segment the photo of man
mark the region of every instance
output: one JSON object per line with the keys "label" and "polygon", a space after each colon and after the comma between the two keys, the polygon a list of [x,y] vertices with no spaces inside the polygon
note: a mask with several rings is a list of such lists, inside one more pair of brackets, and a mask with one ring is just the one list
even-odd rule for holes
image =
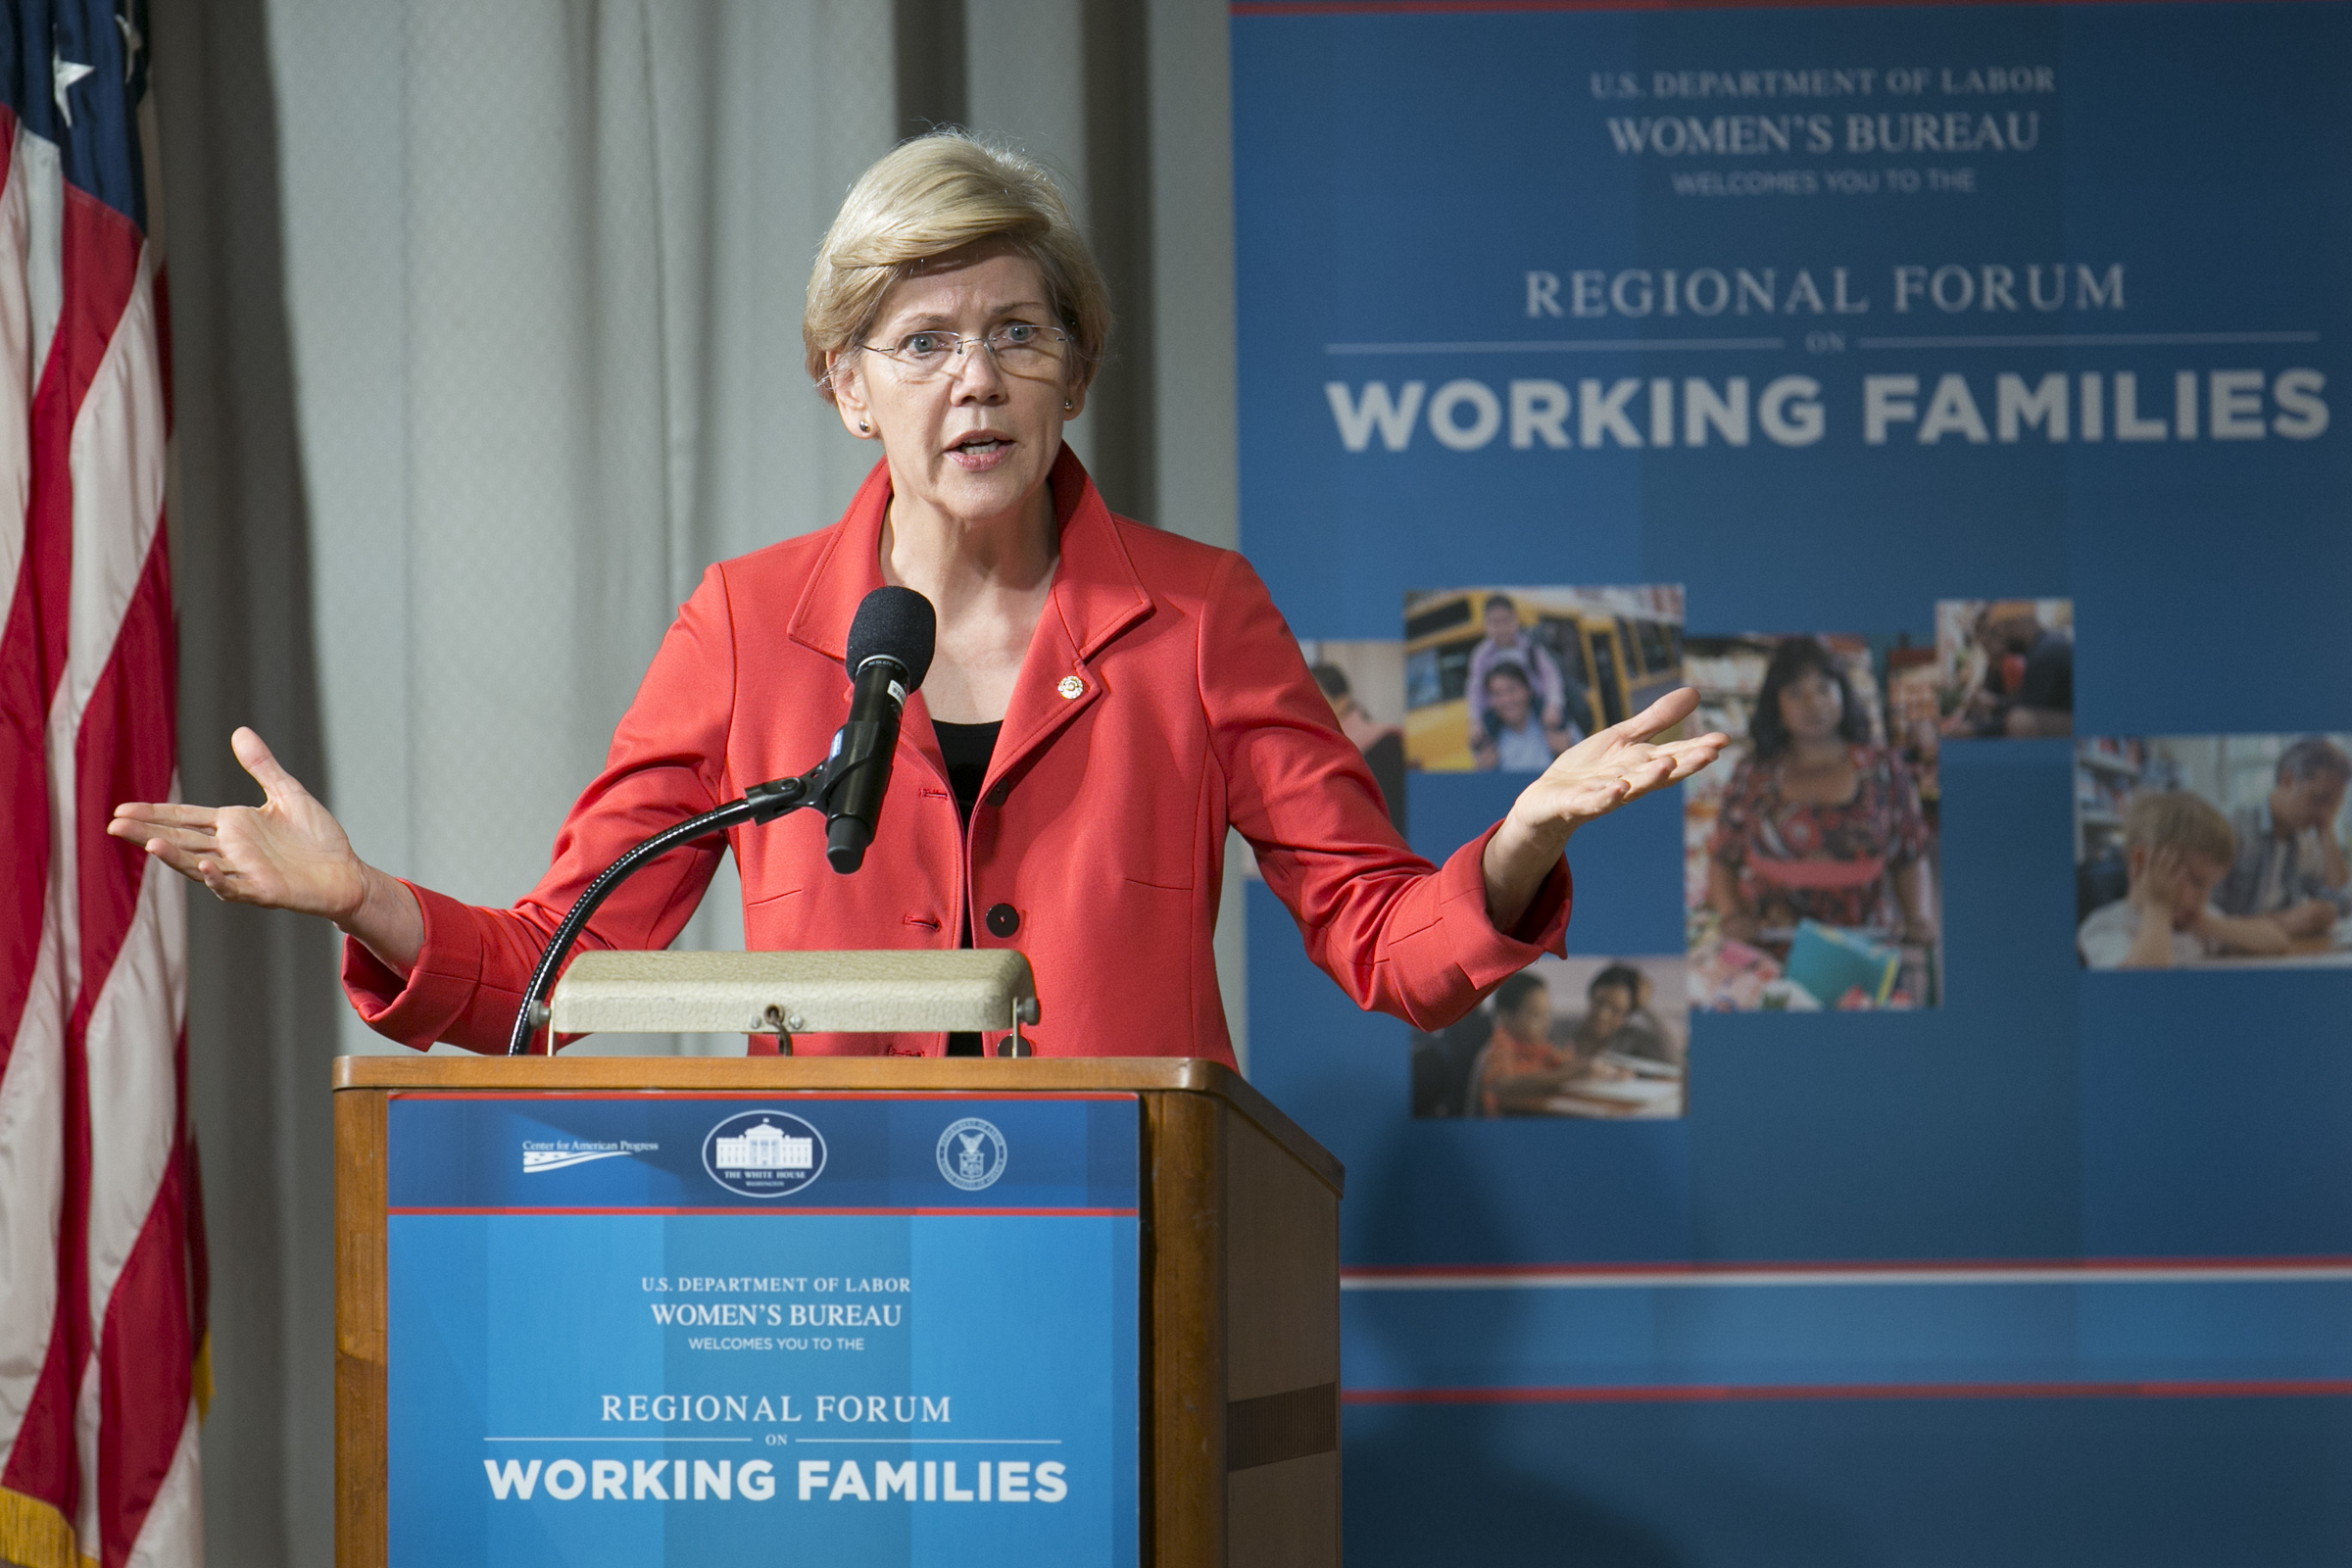
{"label": "photo of man", "polygon": [[1953,738],[2013,738],[2063,737],[2073,734],[2073,608],[2071,600],[1940,601],[1937,605],[1937,662],[1941,734]]}
{"label": "photo of man", "polygon": [[2352,934],[2343,918],[2352,907],[2352,872],[2342,847],[2346,786],[2352,782],[2352,750],[2343,737],[2309,735],[2086,739],[2076,750],[2077,956],[2089,968],[2149,968],[2248,961],[2287,964],[2352,964]]}
{"label": "photo of man", "polygon": [[1441,1034],[1413,1036],[1413,1114],[1426,1117],[1561,1116],[1592,1119],[1670,1118],[1683,1114],[1688,1042],[1682,961],[1675,957],[1577,957],[1543,959],[1501,982],[1486,1006]]}
{"label": "photo of man", "polygon": [[1498,588],[1415,591],[1405,595],[1404,737],[1408,766],[1430,770],[1534,773],[1598,728],[1621,721],[1681,684],[1682,593],[1678,586]]}
{"label": "photo of man", "polygon": [[2216,890],[2215,903],[2230,915],[2266,917],[2274,920],[2290,940],[2316,937],[2330,930],[2352,906],[2352,872],[2332,826],[2343,811],[2348,781],[2352,781],[2352,754],[2325,737],[2309,736],[2294,741],[2279,755],[2271,789],[2262,799],[2239,806],[2230,815],[2238,852],[2230,869]]}

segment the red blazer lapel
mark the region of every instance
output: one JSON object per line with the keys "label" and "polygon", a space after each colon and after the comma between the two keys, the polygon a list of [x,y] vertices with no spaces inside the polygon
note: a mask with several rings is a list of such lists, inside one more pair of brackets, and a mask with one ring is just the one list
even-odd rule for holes
{"label": "red blazer lapel", "polygon": [[[1152,612],[1152,601],[1119,537],[1116,524],[1080,462],[1064,445],[1051,476],[1059,531],[1059,559],[1046,611],[1040,617],[988,771],[990,785],[1009,772],[1105,693],[1104,681],[1091,661],[1104,645]],[[880,537],[892,492],[887,462],[876,462],[815,563],[785,628],[788,638],[838,664],[846,656],[847,634],[858,606],[871,590],[883,585],[879,556]],[[924,756],[941,779],[947,774],[926,710],[910,705],[901,740]],[[849,687],[845,671],[838,701],[846,707]]]}
{"label": "red blazer lapel", "polygon": [[785,628],[787,637],[839,664],[846,658],[848,629],[865,594],[883,585],[879,557],[879,538],[892,492],[887,463],[879,460],[866,477],[813,565]]}
{"label": "red blazer lapel", "polygon": [[[879,554],[880,536],[892,493],[887,461],[876,462],[812,566],[786,626],[786,636],[840,667],[847,657],[847,634],[857,610],[867,594],[883,585]],[[946,780],[946,766],[919,692],[910,700],[902,722],[899,742],[923,757],[942,785]],[[845,721],[852,691],[846,669],[842,669],[839,688],[833,699]]]}
{"label": "red blazer lapel", "polygon": [[1151,613],[1153,603],[1118,534],[1116,524],[1081,464],[1065,444],[1053,470],[1052,483],[1060,529],[1058,563],[1048,605],[1034,633],[989,769],[989,787],[1009,774],[1077,716],[1106,695],[1106,684],[1092,661],[1103,646]]}

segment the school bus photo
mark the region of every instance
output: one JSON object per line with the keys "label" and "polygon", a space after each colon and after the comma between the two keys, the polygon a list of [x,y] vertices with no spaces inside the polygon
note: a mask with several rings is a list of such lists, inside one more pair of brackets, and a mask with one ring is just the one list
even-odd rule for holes
{"label": "school bus photo", "polygon": [[1405,748],[1408,765],[1425,771],[1475,769],[1466,688],[1473,653],[1487,636],[1486,612],[1490,598],[1505,597],[1517,615],[1521,639],[1543,648],[1563,675],[1568,719],[1580,735],[1619,721],[1681,684],[1682,607],[1680,587],[1647,586],[1598,589],[1460,589],[1408,594],[1405,611]]}

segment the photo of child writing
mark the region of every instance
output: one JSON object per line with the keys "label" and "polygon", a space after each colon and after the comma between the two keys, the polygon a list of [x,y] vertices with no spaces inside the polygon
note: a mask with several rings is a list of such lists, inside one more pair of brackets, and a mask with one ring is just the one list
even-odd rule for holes
{"label": "photo of child writing", "polygon": [[2345,737],[2274,735],[2087,739],[2077,748],[2076,815],[2079,959],[2089,969],[2157,968],[2237,961],[2352,965],[2352,872],[2342,847],[2346,788],[2352,781],[2352,748]]}
{"label": "photo of child writing", "polygon": [[1551,1116],[1611,1119],[1675,1117],[1683,1114],[1688,1034],[1682,959],[1673,956],[1544,958],[1500,982],[1487,1005],[1440,1034],[1413,1036],[1413,1114],[1426,1117]]}

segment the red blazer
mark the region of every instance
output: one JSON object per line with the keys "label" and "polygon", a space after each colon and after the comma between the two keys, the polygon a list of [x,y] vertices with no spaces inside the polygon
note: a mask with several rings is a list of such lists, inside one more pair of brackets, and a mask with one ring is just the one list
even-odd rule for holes
{"label": "red blazer", "polygon": [[[1553,872],[1517,934],[1498,933],[1485,913],[1481,836],[1437,869],[1405,848],[1261,582],[1241,557],[1113,516],[1066,448],[1051,478],[1061,533],[1057,570],[966,834],[920,694],[908,702],[876,840],[858,873],[838,875],[825,862],[822,813],[804,811],[728,835],[742,876],[747,943],[753,950],[955,948],[967,893],[975,945],[1022,950],[1036,973],[1042,1018],[1030,1035],[1040,1056],[1192,1055],[1233,1061],[1212,954],[1228,823],[1251,842],[1267,883],[1298,919],[1311,956],[1356,1002],[1434,1031],[1465,1013],[1498,981],[1563,943],[1571,896],[1565,863]],[[542,883],[511,911],[469,906],[419,887],[425,942],[407,977],[348,942],[343,980],[358,1011],[377,1031],[421,1050],[438,1039],[484,1053],[504,1051],[521,990],[548,935],[592,877],[642,837],[821,760],[849,706],[844,641],[856,606],[876,586],[889,478],[878,464],[837,525],[710,567],[669,630],[612,742],[607,765],[570,811]],[[647,865],[604,904],[582,948],[662,949],[686,924],[721,853],[713,839]],[[943,1035],[796,1036],[805,1054],[941,1054]],[[1019,917],[1010,936],[992,932],[987,912],[1004,904]]]}

